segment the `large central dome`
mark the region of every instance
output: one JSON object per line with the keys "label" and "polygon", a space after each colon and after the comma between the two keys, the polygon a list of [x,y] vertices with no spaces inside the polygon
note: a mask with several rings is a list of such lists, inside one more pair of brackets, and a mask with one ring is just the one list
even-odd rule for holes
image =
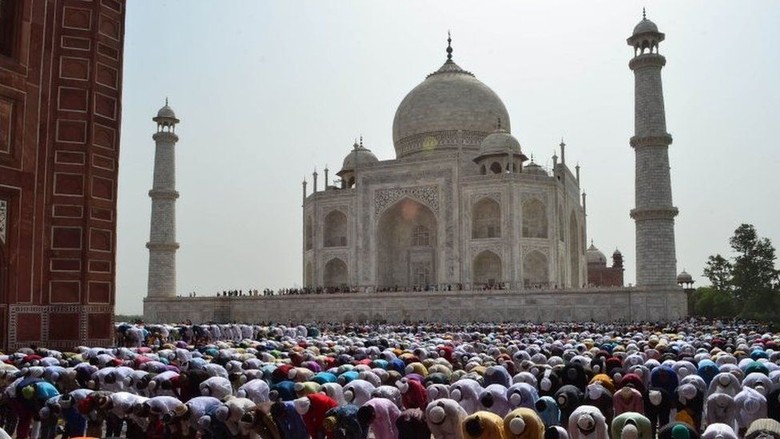
{"label": "large central dome", "polygon": [[483,138],[494,131],[500,118],[500,125],[510,132],[510,121],[505,107],[499,96],[469,72],[463,70],[449,58],[440,69],[427,76],[425,80],[408,93],[397,109],[393,124],[393,139],[397,158],[408,156],[422,152],[431,152],[437,150],[458,148],[459,143],[466,149],[478,150]]}

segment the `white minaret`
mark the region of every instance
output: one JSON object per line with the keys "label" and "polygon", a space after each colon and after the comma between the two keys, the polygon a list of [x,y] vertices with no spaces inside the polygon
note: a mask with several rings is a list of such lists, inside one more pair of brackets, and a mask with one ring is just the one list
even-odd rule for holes
{"label": "white minaret", "polygon": [[175,203],[180,194],[175,190],[175,147],[178,137],[175,133],[175,126],[179,121],[166,100],[166,104],[158,112],[157,116],[153,119],[157,124],[157,132],[152,136],[156,144],[154,170],[153,187],[149,192],[152,203],[150,234],[150,239],[146,246],[149,250],[149,268],[147,297],[153,298],[176,297],[176,252],[180,245],[176,241]]}
{"label": "white minaret", "polygon": [[657,52],[659,44],[665,37],[651,20],[647,20],[643,10],[643,20],[634,28],[633,35],[627,39],[627,43],[634,48],[634,56],[628,65],[635,75],[635,134],[629,142],[635,151],[635,198],[636,206],[630,213],[636,224],[636,285],[642,287],[667,287],[676,285],[676,267],[674,219],[678,212],[672,201],[668,147],[672,142],[672,137],[666,130],[661,71],[667,60]]}

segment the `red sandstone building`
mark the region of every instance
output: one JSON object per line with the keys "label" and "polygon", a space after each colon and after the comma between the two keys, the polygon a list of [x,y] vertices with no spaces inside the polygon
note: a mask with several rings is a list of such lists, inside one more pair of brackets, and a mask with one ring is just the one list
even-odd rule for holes
{"label": "red sandstone building", "polygon": [[71,348],[79,344],[104,345],[110,342],[115,298],[116,195],[117,189],[125,4],[118,0],[0,0],[0,348],[4,350],[32,344],[50,347]]}
{"label": "red sandstone building", "polygon": [[600,251],[591,242],[591,246],[587,249],[586,254],[588,278],[588,285],[592,286],[611,287],[622,287],[624,284],[624,269],[622,253],[616,249],[612,256],[612,265],[607,267],[607,260],[604,254]]}

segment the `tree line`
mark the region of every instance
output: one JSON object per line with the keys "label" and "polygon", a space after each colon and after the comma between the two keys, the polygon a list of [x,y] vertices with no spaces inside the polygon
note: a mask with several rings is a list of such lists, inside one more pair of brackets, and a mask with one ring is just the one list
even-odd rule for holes
{"label": "tree line", "polygon": [[698,288],[689,294],[688,301],[689,313],[696,316],[713,317],[740,318],[776,323],[780,323],[780,273],[775,264],[775,249],[768,238],[759,236],[754,226],[749,224],[742,224],[735,231],[729,242],[732,252],[731,256],[725,257],[720,254],[709,256],[703,273],[709,280],[712,285]]}

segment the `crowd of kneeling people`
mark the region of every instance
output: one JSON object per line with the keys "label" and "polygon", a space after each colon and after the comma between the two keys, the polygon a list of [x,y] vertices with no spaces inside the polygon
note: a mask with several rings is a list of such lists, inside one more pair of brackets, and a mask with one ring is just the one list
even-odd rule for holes
{"label": "crowd of kneeling people", "polygon": [[[307,326],[275,325],[165,325],[153,343],[120,340],[125,345],[111,348],[81,347],[70,353],[31,347],[0,357],[0,383],[4,388],[0,410],[0,422],[5,432],[18,438],[91,437],[168,438],[354,439],[372,437],[378,439],[652,439],[722,439],[780,437],[780,335],[760,326],[690,321],[671,324],[593,324],[357,325]],[[149,331],[140,323],[117,327],[120,332]]]}

